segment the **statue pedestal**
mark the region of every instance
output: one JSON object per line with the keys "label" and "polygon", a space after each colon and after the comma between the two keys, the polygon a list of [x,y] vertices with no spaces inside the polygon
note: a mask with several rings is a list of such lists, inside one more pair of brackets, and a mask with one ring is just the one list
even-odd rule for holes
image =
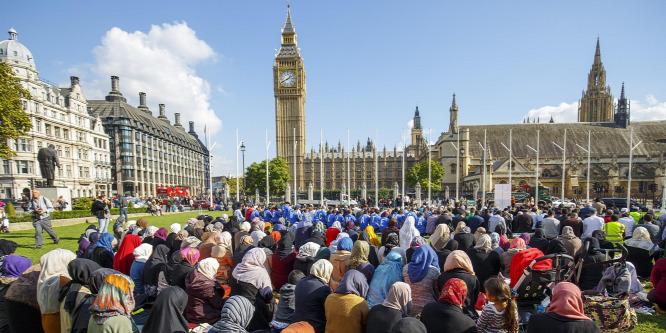
{"label": "statue pedestal", "polygon": [[35,188],[40,191],[40,195],[45,197],[48,199],[53,201],[54,208],[59,197],[63,195],[63,199],[67,201],[68,204],[64,211],[72,211],[72,205],[71,190],[67,187],[45,187],[43,188]]}

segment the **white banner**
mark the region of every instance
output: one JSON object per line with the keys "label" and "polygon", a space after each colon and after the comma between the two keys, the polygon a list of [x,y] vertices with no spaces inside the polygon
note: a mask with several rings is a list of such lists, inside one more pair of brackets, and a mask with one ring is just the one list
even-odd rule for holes
{"label": "white banner", "polygon": [[494,200],[494,204],[501,209],[511,206],[511,185],[507,184],[495,184]]}

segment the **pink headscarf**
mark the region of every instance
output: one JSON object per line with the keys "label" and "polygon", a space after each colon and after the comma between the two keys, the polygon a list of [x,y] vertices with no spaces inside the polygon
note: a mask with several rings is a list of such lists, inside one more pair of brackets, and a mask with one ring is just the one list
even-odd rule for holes
{"label": "pink headscarf", "polygon": [[561,316],[573,319],[582,320],[591,320],[589,317],[585,316],[583,303],[580,289],[574,284],[567,282],[558,283],[553,290],[553,297],[547,312],[553,312]]}
{"label": "pink headscarf", "polygon": [[517,248],[522,249],[526,249],[526,244],[523,238],[515,238],[511,243],[510,249]]}

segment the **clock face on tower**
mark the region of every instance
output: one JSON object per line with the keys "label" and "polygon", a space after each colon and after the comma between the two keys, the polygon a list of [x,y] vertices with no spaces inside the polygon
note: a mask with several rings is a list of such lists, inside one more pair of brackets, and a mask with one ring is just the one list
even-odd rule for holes
{"label": "clock face on tower", "polygon": [[286,71],[282,72],[279,79],[281,84],[286,87],[292,87],[295,82],[296,78],[294,73],[290,71]]}

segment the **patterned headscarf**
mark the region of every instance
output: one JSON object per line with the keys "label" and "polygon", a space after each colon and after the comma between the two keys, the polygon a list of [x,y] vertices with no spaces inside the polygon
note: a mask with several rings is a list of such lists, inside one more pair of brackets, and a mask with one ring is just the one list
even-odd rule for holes
{"label": "patterned headscarf", "polygon": [[410,244],[410,247],[415,250],[422,245],[427,244],[427,242],[424,237],[420,236],[415,236],[412,240]]}
{"label": "patterned headscarf", "polygon": [[200,257],[200,251],[196,248],[189,248],[189,247],[180,251],[180,255],[183,260],[187,261],[190,264],[193,268],[198,261]]}
{"label": "patterned headscarf", "polygon": [[103,283],[92,306],[90,306],[90,311],[93,319],[97,324],[102,325],[108,319],[115,316],[124,316],[129,317],[135,306],[135,302],[133,294],[134,284],[130,277],[123,274],[111,274],[105,278]]}
{"label": "patterned headscarf", "polygon": [[215,323],[213,327],[208,331],[214,333],[245,333],[247,332],[246,328],[249,324],[253,316],[255,310],[254,306],[246,297],[237,295],[229,298],[225,303],[221,311],[221,317],[219,321]]}
{"label": "patterned headscarf", "polygon": [[502,235],[500,237],[499,243],[499,247],[506,251],[510,245],[510,241],[509,240],[506,236]]}
{"label": "patterned headscarf", "polygon": [[468,291],[466,284],[463,280],[456,278],[451,278],[445,283],[438,301],[444,301],[455,305],[461,308],[466,298]]}
{"label": "patterned headscarf", "polygon": [[523,250],[526,248],[526,244],[523,238],[516,238],[511,242],[510,249],[517,248]]}
{"label": "patterned headscarf", "polygon": [[368,262],[368,258],[370,250],[368,243],[363,241],[358,241],[354,243],[352,252],[346,263],[350,269],[355,269],[359,265],[363,263]]}
{"label": "patterned headscarf", "polygon": [[325,234],[326,231],[325,230],[324,224],[321,222],[316,222],[314,225],[313,233],[314,232],[320,232],[321,234]]}

